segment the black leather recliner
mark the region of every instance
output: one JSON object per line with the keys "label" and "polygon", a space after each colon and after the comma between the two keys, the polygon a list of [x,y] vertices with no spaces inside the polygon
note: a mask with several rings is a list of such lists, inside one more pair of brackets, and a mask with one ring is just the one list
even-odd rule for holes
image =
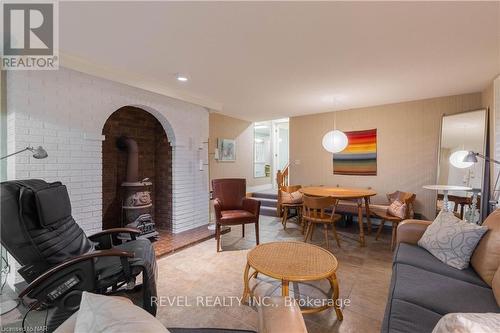
{"label": "black leather recliner", "polygon": [[[71,205],[66,187],[59,182],[49,183],[42,180],[25,180],[23,181],[10,181],[1,183],[1,243],[22,266],[18,271],[29,285],[26,289],[19,294],[20,299],[25,296],[37,300],[36,304],[56,307],[48,321],[48,330],[52,331],[79,308],[81,293],[85,291],[107,294],[130,290],[134,287],[136,278],[142,273],[142,308],[156,316],[156,304],[151,297],[156,297],[156,275],[157,269],[154,250],[149,240],[135,238],[140,232],[135,228],[118,228],[106,230],[87,237],[71,215]],[[120,235],[129,234],[129,237],[118,237]],[[132,239],[128,241],[121,241],[122,238]]]}

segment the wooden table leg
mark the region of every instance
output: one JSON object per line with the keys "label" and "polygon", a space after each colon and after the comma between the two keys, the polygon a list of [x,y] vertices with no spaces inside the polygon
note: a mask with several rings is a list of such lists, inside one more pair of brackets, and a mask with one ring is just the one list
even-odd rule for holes
{"label": "wooden table leg", "polygon": [[305,224],[303,218],[303,207],[301,206],[300,205],[298,209],[299,217],[299,223],[302,228],[302,234],[305,234]]}
{"label": "wooden table leg", "polygon": [[397,228],[398,224],[397,222],[393,222],[392,225],[392,229],[391,246],[391,251],[393,251],[394,250],[397,239]]}
{"label": "wooden table leg", "polygon": [[282,296],[285,297],[289,296],[289,282],[286,280],[282,280]]}
{"label": "wooden table leg", "polygon": [[340,305],[338,301],[339,297],[339,287],[338,283],[335,272],[328,280],[329,280],[332,290],[332,296],[334,303],[334,307],[336,314],[338,320],[341,321],[343,320],[343,314]]}
{"label": "wooden table leg", "polygon": [[286,229],[286,224],[288,217],[288,207],[286,206],[282,209],[284,210],[282,219],[281,223],[282,221],[282,225],[284,229],[285,231]]}
{"label": "wooden table leg", "polygon": [[307,243],[312,227],[312,222],[310,222],[306,221],[306,223],[304,227],[306,229],[304,241],[305,242]]}
{"label": "wooden table leg", "polygon": [[244,287],[243,296],[242,298],[243,302],[248,302],[248,298],[250,294],[249,281],[250,277],[249,274],[250,266],[247,262],[244,273]]}
{"label": "wooden table leg", "polygon": [[371,234],[372,228],[370,216],[371,214],[369,204],[369,199],[370,198],[366,197],[364,199],[366,215],[367,222],[368,234],[369,235]]}
{"label": "wooden table leg", "polygon": [[360,244],[363,248],[365,245],[365,240],[363,222],[363,211],[362,207],[363,203],[362,199],[358,199],[357,203],[358,205],[358,216],[359,232],[359,236]]}

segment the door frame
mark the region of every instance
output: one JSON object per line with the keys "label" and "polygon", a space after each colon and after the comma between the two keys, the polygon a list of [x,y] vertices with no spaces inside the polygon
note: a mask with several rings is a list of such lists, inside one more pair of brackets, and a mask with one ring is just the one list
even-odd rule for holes
{"label": "door frame", "polygon": [[[289,118],[283,118],[277,119],[272,121],[272,185],[274,189],[277,189],[276,177],[275,176],[279,168],[279,134],[278,129],[281,124],[285,123],[289,123]],[[289,136],[289,126],[288,128],[288,138]],[[289,146],[288,149],[289,152]]]}

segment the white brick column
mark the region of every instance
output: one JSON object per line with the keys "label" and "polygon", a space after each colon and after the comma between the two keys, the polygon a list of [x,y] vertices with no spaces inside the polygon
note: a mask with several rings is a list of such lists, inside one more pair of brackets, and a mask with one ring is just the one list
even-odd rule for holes
{"label": "white brick column", "polygon": [[130,105],[142,108],[155,116],[163,126],[172,145],[173,181],[172,216],[173,232],[179,232],[207,224],[209,219],[208,202],[208,166],[199,171],[199,161],[208,161],[208,152],[203,143],[208,139],[208,111],[202,107],[63,68],[57,71],[20,71],[7,73],[7,111],[8,153],[30,146],[42,145],[48,152],[48,158],[41,160],[32,159],[28,152],[10,158],[7,164],[8,179],[40,178],[49,181],[62,181],[69,189],[75,219],[88,234],[102,229],[102,129],[107,118],[122,106]]}

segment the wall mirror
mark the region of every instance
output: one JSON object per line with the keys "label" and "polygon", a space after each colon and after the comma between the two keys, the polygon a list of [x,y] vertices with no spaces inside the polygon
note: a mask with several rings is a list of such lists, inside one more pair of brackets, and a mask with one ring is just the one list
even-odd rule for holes
{"label": "wall mirror", "polygon": [[[463,161],[470,150],[484,155],[486,148],[487,124],[487,110],[478,110],[450,115],[443,115],[442,119],[440,145],[439,150],[438,185],[464,186],[473,189],[470,191],[448,191],[448,206],[458,218],[477,223],[481,218],[481,199],[485,197],[483,185],[485,173],[485,163],[483,159],[478,159],[477,163]],[[441,211],[444,196],[443,192],[438,192],[436,212]]]}
{"label": "wall mirror", "polygon": [[254,178],[268,177],[270,176],[272,159],[271,135],[272,131],[271,132],[272,125],[270,121],[266,122],[256,122],[254,125]]}

